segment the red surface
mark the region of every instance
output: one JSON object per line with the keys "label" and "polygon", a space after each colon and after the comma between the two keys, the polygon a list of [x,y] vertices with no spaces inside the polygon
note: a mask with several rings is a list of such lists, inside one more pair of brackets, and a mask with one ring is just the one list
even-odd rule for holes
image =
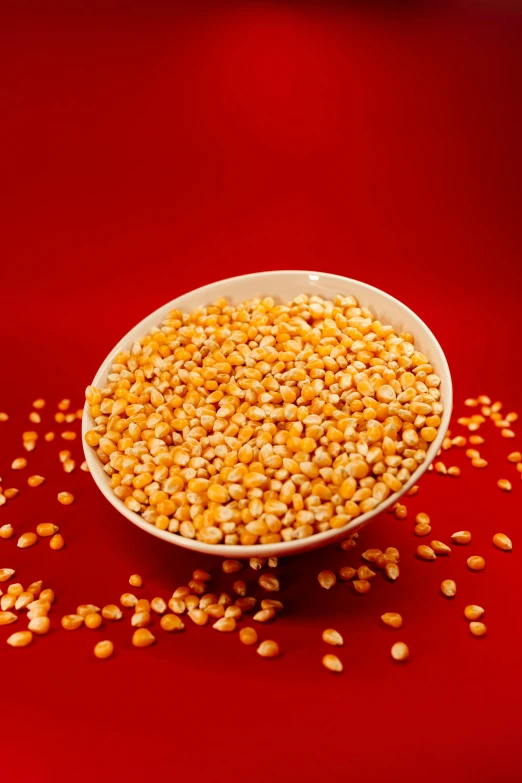
{"label": "red surface", "polygon": [[[52,553],[45,542],[20,552],[13,541],[0,541],[0,566],[13,566],[24,585],[40,577],[58,593],[51,633],[26,650],[11,650],[3,641],[15,627],[0,628],[2,776],[24,781],[200,780],[298,781],[338,780],[513,781],[520,770],[520,554],[521,481],[504,456],[515,446],[490,427],[482,451],[491,464],[484,472],[473,471],[460,451],[445,459],[464,468],[460,481],[428,474],[402,523],[385,514],[364,531],[355,551],[325,550],[284,562],[279,566],[285,612],[261,637],[278,639],[284,655],[266,662],[232,636],[190,626],[175,637],[153,627],[159,641],[153,649],[133,650],[129,621],[66,634],[58,619],[82,602],[116,602],[136,570],[146,581],[139,595],[166,597],[200,565],[217,573],[218,589],[234,580],[221,577],[219,563],[176,550],[136,529],[109,507],[86,474],[63,475],[56,456],[63,442],[39,443],[24,474],[10,471],[33,398],[47,398],[47,418],[64,395],[80,406],[83,389],[112,345],[134,322],[179,293],[221,277],[261,269],[316,268],[359,278],[389,291],[415,309],[438,335],[451,363],[457,401],[484,392],[519,410],[520,269],[522,19],[514,4],[477,2],[462,5],[370,4],[291,2],[190,4],[125,2],[2,5],[0,49],[2,128],[0,319],[2,339],[0,406],[12,418],[0,427],[0,484],[24,487],[19,497],[0,509],[0,522],[12,522],[18,535],[46,519],[59,522],[68,548]],[[401,578],[393,585],[377,576],[368,595],[357,597],[345,583],[327,593],[318,587],[315,574],[323,568],[358,563],[364,547],[390,545],[401,551]],[[416,561],[412,518],[420,509],[430,513],[439,540],[464,527],[473,532],[472,544],[432,563]],[[343,632],[345,673],[338,677],[321,669],[322,630],[328,626]],[[472,601],[486,606],[487,637],[472,638],[461,610]],[[101,638],[113,638],[117,655],[105,663],[93,659],[92,647]],[[399,638],[411,646],[407,665],[393,664],[388,649]],[[389,610],[402,612],[405,626],[397,632],[382,627],[379,616]],[[496,531],[513,536],[516,551],[506,555],[490,545]],[[486,571],[471,574],[464,563],[470,553],[486,556]],[[442,578],[457,580],[458,596],[450,602],[438,593]],[[75,492],[75,506],[59,507],[54,495],[64,488]],[[48,477],[39,490],[23,486],[29,471]],[[504,496],[494,485],[498,477],[513,477],[514,491]],[[81,461],[79,439],[71,448]]]}

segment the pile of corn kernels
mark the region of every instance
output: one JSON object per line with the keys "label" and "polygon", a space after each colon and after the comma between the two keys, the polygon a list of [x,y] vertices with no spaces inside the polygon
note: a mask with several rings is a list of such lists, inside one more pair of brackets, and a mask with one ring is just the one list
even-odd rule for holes
{"label": "pile of corn kernels", "polygon": [[328,301],[316,296],[301,295],[287,305],[276,305],[272,298],[253,299],[235,307],[220,299],[187,315],[174,309],[161,325],[115,357],[105,388],[87,387],[86,397],[95,426],[84,437],[103,463],[115,494],[133,511],[158,528],[209,544],[246,545],[286,542],[345,526],[402,488],[423,461],[441,423],[440,381],[425,355],[416,350],[412,334],[397,334],[349,295]]}

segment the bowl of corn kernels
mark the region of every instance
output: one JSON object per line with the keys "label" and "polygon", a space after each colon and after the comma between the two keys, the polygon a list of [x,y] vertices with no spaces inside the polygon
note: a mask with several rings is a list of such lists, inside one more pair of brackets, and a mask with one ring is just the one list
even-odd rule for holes
{"label": "bowl of corn kernels", "polygon": [[86,459],[95,483],[113,506],[130,521],[155,536],[188,549],[229,557],[283,556],[321,547],[349,536],[395,502],[417,482],[439,451],[448,426],[452,407],[452,382],[446,358],[434,335],[418,316],[395,298],[365,283],[335,275],[302,271],[283,271],[249,274],[212,283],[174,299],[138,323],[108,355],[87,390],[82,429]]}

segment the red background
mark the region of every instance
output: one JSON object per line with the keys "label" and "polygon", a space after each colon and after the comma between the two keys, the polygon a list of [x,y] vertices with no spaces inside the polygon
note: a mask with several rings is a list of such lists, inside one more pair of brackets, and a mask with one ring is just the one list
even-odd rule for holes
{"label": "red background", "polygon": [[[1,628],[2,773],[22,781],[101,780],[302,780],[516,780],[520,770],[520,580],[517,565],[521,483],[504,456],[521,441],[504,441],[491,426],[482,452],[491,465],[481,473],[472,470],[461,451],[444,459],[463,468],[460,480],[426,475],[403,523],[384,513],[362,532],[355,551],[325,550],[283,562],[279,568],[285,613],[260,636],[279,640],[284,655],[277,661],[264,661],[233,636],[193,627],[174,637],[157,629],[158,644],[146,651],[131,648],[129,620],[94,631],[62,632],[58,619],[81,603],[117,601],[133,571],[144,575],[143,596],[168,595],[199,566],[213,569],[222,588],[219,563],[172,548],[134,528],[105,502],[87,474],[63,475],[56,453],[66,442],[40,442],[24,475],[10,471],[11,459],[22,454],[20,437],[33,399],[41,395],[49,401],[40,433],[49,429],[57,400],[71,396],[75,409],[103,357],[127,329],[152,310],[184,291],[219,278],[257,270],[288,268],[320,269],[359,278],[386,290],[413,308],[436,331],[451,364],[459,416],[465,396],[484,393],[503,400],[508,411],[520,404],[520,329],[522,16],[512,3],[421,3],[261,2],[215,3],[162,2],[3,3],[0,50],[2,123],[0,309],[2,345],[0,408],[11,416],[0,428],[2,486],[23,486],[28,472],[46,475],[46,485],[24,491],[0,510],[0,523],[11,522],[19,535],[44,520],[58,521],[68,544],[62,552],[51,552],[45,541],[23,552],[11,541],[0,541],[0,566],[12,566],[24,585],[40,577],[58,593],[50,634],[24,650],[12,650],[3,642],[15,627]],[[345,583],[326,594],[315,582],[319,569],[359,563],[364,547],[392,545],[401,550],[401,578],[393,585],[377,577],[368,596],[356,596]],[[445,540],[457,529],[471,529],[473,544],[431,564],[416,561],[411,519],[421,509],[432,515],[434,537]],[[323,628],[336,627],[345,637],[343,676],[330,675],[321,666]],[[471,638],[462,610],[470,602],[486,606],[487,637]],[[101,663],[92,656],[94,641],[109,637],[117,644],[115,658]],[[388,649],[399,638],[409,643],[412,658],[405,666],[392,663]],[[495,531],[513,536],[516,552],[505,555],[490,545]],[[401,631],[386,630],[378,617],[391,609],[405,617]],[[438,593],[442,578],[457,580],[458,596],[449,602]],[[470,553],[486,556],[486,571],[471,574],[464,563]],[[61,488],[74,491],[76,505],[60,507],[54,497]],[[510,496],[496,490],[495,479],[510,476],[515,484]],[[71,447],[81,461],[79,439]]]}

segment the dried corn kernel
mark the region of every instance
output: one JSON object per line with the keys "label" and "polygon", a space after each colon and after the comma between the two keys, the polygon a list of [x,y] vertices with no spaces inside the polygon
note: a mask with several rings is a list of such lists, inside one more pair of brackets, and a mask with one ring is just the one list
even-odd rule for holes
{"label": "dried corn kernel", "polygon": [[512,487],[511,483],[509,480],[505,479],[499,479],[497,482],[497,486],[503,491],[507,492],[511,491]]}
{"label": "dried corn kernel", "polygon": [[19,538],[17,542],[17,547],[24,549],[32,546],[36,544],[38,540],[37,534],[30,532],[22,534]]}
{"label": "dried corn kernel", "polygon": [[14,470],[19,470],[24,469],[27,465],[27,460],[24,458],[17,458],[12,462],[11,467]]}
{"label": "dried corn kernel", "polygon": [[396,642],[391,649],[391,654],[394,660],[399,661],[405,661],[409,656],[409,650],[406,644],[402,642]]}
{"label": "dried corn kernel", "polygon": [[9,611],[0,611],[0,626],[10,624],[18,619],[16,615]]}
{"label": "dried corn kernel", "polygon": [[427,524],[417,524],[414,529],[414,534],[418,536],[423,536],[428,535],[431,531],[431,526]]}
{"label": "dried corn kernel", "polygon": [[430,546],[437,555],[445,555],[451,553],[451,548],[442,542],[437,540],[430,541]]}
{"label": "dried corn kernel", "polygon": [[[280,587],[279,579],[272,575],[264,574],[259,577],[258,583],[260,587],[266,591],[271,592],[279,591]],[[334,579],[335,581],[335,574]]]}
{"label": "dried corn kernel", "polygon": [[0,582],[3,582],[8,580],[14,576],[15,572],[15,570],[10,568],[0,568]]}
{"label": "dried corn kernel", "polygon": [[326,643],[335,646],[341,646],[344,644],[343,639],[340,633],[333,629],[327,629],[323,631],[322,638]]}
{"label": "dried corn kernel", "polygon": [[94,612],[86,615],[84,621],[85,626],[90,629],[95,629],[99,627],[102,623],[102,616],[98,612]]}
{"label": "dried corn kernel", "polygon": [[134,633],[132,639],[132,644],[137,647],[147,647],[153,644],[155,640],[155,638],[148,628],[138,628]]}
{"label": "dried corn kernel", "polygon": [[231,617],[222,617],[213,624],[213,628],[221,632],[233,632],[236,628],[236,620]]}
{"label": "dried corn kernel", "polygon": [[45,635],[49,631],[50,627],[50,619],[46,616],[39,616],[31,618],[28,626],[28,630],[39,635]]}
{"label": "dried corn kernel", "polygon": [[58,500],[61,504],[66,505],[72,504],[74,501],[74,497],[71,493],[67,492],[59,492],[57,498]]}
{"label": "dried corn kernel", "polygon": [[85,618],[80,615],[76,614],[70,614],[62,617],[61,622],[62,627],[66,630],[75,630],[80,627],[83,623]]}
{"label": "dried corn kernel", "polygon": [[493,542],[496,547],[503,550],[508,551],[512,550],[512,543],[510,539],[505,535],[501,533],[498,533],[493,536]]}
{"label": "dried corn kernel", "polygon": [[53,535],[49,543],[51,549],[56,551],[60,550],[65,546],[65,542],[63,537],[60,533],[56,533],[58,534]]}
{"label": "dried corn kernel", "polygon": [[9,524],[5,524],[0,527],[0,538],[5,539],[7,539],[13,536],[14,532],[14,531],[13,527]]}
{"label": "dried corn kernel", "polygon": [[426,545],[421,545],[417,547],[417,554],[421,559],[428,560],[432,560],[436,559],[436,555],[433,549]]}
{"label": "dried corn kernel", "polygon": [[129,584],[134,587],[141,587],[143,583],[142,577],[138,574],[134,574],[129,577]]}
{"label": "dried corn kernel", "polygon": [[456,584],[453,580],[444,580],[441,584],[441,590],[444,595],[448,597],[454,597],[456,594]]}
{"label": "dried corn kernel", "polygon": [[486,627],[484,623],[480,622],[470,622],[470,630],[473,635],[480,637],[486,634]]}
{"label": "dried corn kernel", "polygon": [[7,640],[8,644],[13,647],[23,647],[27,646],[31,643],[32,639],[32,635],[31,631],[23,631],[12,634]]}
{"label": "dried corn kernel", "polygon": [[27,482],[30,487],[34,488],[39,486],[43,483],[45,482],[45,478],[39,475],[33,475],[28,478]]}
{"label": "dried corn kernel", "polygon": [[343,671],[343,666],[340,660],[336,655],[328,654],[323,656],[322,662],[324,667],[331,671],[339,673]]}
{"label": "dried corn kernel", "polygon": [[339,572],[339,578],[343,581],[347,581],[353,579],[357,572],[356,568],[348,567],[342,567]]}
{"label": "dried corn kernel", "polygon": [[327,590],[331,589],[335,584],[337,580],[336,576],[333,571],[325,570],[319,573],[317,577],[320,586]]}
{"label": "dried corn kernel", "polygon": [[236,560],[225,560],[222,564],[222,569],[226,574],[233,573],[239,571],[243,568],[242,564]]}
{"label": "dried corn kernel", "polygon": [[477,605],[469,605],[465,607],[464,613],[467,620],[476,620],[481,617],[485,610],[481,607]]}
{"label": "dried corn kernel", "polygon": [[352,537],[345,539],[341,542],[341,548],[345,551],[349,551],[357,546],[357,543]]}
{"label": "dried corn kernel", "polygon": [[467,559],[467,564],[470,569],[476,571],[484,569],[485,565],[485,561],[483,557],[479,556],[472,556]]}
{"label": "dried corn kernel", "polygon": [[261,657],[270,658],[277,657],[280,653],[279,645],[275,641],[271,640],[265,640],[258,646],[257,652]]}
{"label": "dried corn kernel", "polygon": [[460,531],[452,534],[451,538],[455,543],[462,544],[468,544],[471,539],[471,533],[468,531]]}
{"label": "dried corn kernel", "polygon": [[162,629],[168,632],[172,632],[179,631],[183,630],[185,626],[179,616],[175,614],[167,613],[161,617],[160,624]]}
{"label": "dried corn kernel", "polygon": [[122,614],[121,610],[118,606],[109,604],[103,607],[101,611],[102,617],[107,620],[114,621],[121,619],[123,615]]}
{"label": "dried corn kernel", "polygon": [[393,612],[387,612],[381,616],[381,620],[386,624],[394,628],[400,628],[402,625],[402,618],[400,614]]}
{"label": "dried corn kernel", "polygon": [[354,580],[352,584],[355,589],[358,593],[363,594],[368,593],[371,588],[371,583],[366,580]]}
{"label": "dried corn kernel", "polygon": [[36,529],[37,535],[41,537],[49,537],[55,534],[60,528],[52,523],[39,523]]}
{"label": "dried corn kernel", "polygon": [[104,640],[97,643],[94,648],[94,656],[100,659],[105,659],[113,655],[114,648],[114,644],[108,640]]}
{"label": "dried corn kernel", "polygon": [[257,642],[258,637],[257,633],[254,628],[250,627],[245,627],[240,630],[239,635],[240,640],[243,644],[251,646]]}

